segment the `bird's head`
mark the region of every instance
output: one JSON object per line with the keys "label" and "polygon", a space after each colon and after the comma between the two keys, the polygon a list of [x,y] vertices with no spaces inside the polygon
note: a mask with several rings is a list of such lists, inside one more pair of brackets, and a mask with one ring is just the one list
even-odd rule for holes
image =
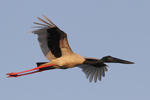
{"label": "bird's head", "polygon": [[117,63],[130,64],[135,64],[132,62],[120,59],[110,56],[106,56],[101,59],[100,60],[101,62],[112,63]]}

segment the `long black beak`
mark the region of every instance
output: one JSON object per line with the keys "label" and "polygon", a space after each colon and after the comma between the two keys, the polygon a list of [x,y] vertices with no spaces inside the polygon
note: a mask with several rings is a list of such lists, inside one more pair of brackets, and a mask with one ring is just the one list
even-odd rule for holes
{"label": "long black beak", "polygon": [[108,56],[104,57],[100,60],[107,63],[116,63],[129,64],[135,64],[132,62],[120,59],[114,57]]}

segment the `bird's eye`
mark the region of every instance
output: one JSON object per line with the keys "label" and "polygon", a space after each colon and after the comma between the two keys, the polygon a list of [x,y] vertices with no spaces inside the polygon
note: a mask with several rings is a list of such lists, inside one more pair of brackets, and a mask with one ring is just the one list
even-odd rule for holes
{"label": "bird's eye", "polygon": [[112,60],[110,56],[108,59],[108,61],[111,61]]}
{"label": "bird's eye", "polygon": [[113,61],[113,58],[111,56],[107,56],[108,61]]}

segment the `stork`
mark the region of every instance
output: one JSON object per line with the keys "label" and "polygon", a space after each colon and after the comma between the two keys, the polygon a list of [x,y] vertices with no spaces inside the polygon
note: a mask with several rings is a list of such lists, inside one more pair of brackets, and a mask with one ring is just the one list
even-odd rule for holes
{"label": "stork", "polygon": [[[90,82],[94,79],[95,83],[97,82],[97,79],[101,81],[101,77],[104,77],[108,66],[104,63],[114,63],[131,64],[135,64],[132,62],[120,59],[110,56],[106,56],[101,59],[93,58],[83,57],[80,55],[73,52],[68,43],[67,38],[67,34],[61,30],[51,21],[45,16],[43,14],[43,16],[45,20],[41,19],[42,18],[37,17],[39,21],[43,22],[44,24],[34,22],[34,24],[39,25],[41,26],[38,26],[34,27],[39,29],[31,31],[27,32],[29,33],[33,33],[39,36],[38,37],[39,44],[43,53],[45,56],[50,62],[38,62],[37,65],[38,67],[28,70],[20,72],[15,73],[15,72],[10,73],[6,74],[10,76],[7,77],[16,77],[31,74],[47,70],[56,69],[63,69],[72,68],[76,66],[82,69],[82,70],[86,75]],[[36,71],[33,71],[34,70]],[[30,73],[27,73],[28,72]]]}

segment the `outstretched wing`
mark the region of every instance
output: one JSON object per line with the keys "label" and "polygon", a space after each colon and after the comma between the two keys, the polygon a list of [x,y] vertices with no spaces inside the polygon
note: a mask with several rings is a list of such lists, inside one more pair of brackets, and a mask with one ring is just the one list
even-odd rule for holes
{"label": "outstretched wing", "polygon": [[43,14],[43,16],[48,22],[45,21],[38,17],[38,21],[39,20],[45,24],[43,24],[34,22],[34,24],[40,25],[41,26],[32,27],[35,28],[39,28],[39,29],[27,32],[29,33],[33,33],[38,35],[38,40],[42,51],[46,58],[51,61],[53,59],[61,57],[63,55],[69,55],[73,53],[73,52],[70,47],[67,40],[67,34],[65,33],[61,30],[54,24],[45,16]]}
{"label": "outstretched wing", "polygon": [[105,77],[105,71],[108,71],[106,67],[108,66],[96,67],[90,65],[84,64],[79,65],[77,66],[82,69],[82,70],[86,75],[87,80],[89,77],[89,80],[91,83],[94,77],[94,81],[96,84],[98,78],[100,82],[101,80],[102,79],[100,78]]}
{"label": "outstretched wing", "polygon": [[[89,77],[89,81],[92,82],[93,78],[95,83],[96,83],[98,78],[100,82],[101,80],[101,78],[105,76],[105,71],[108,71],[106,67],[108,67],[106,64],[102,63],[97,63],[96,65],[96,63],[92,65],[88,64],[82,64],[77,66],[82,69],[82,70],[86,75],[87,80]],[[96,58],[84,57],[87,61],[93,61],[94,62],[100,60]]]}

